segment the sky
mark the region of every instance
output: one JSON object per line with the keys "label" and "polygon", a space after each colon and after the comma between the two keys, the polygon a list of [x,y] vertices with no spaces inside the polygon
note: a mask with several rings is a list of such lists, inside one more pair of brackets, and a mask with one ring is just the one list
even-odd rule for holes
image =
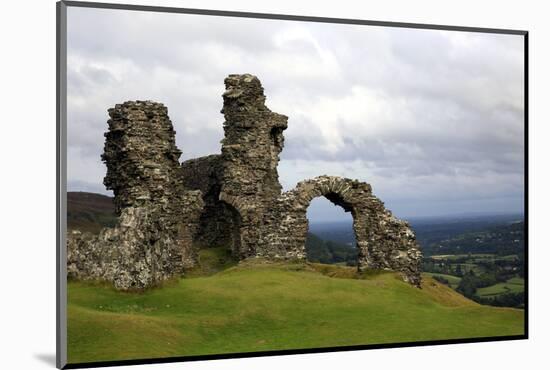
{"label": "sky", "polygon": [[[228,74],[249,73],[258,76],[264,87],[267,107],[290,118],[278,170],[283,189],[290,190],[301,180],[325,174],[357,179],[371,184],[374,192],[397,217],[407,218],[476,213],[522,213],[524,205],[524,66],[522,36],[464,32],[179,14],[68,7],[67,88],[68,119],[67,186],[69,191],[89,191],[112,195],[102,184],[107,168],[100,160],[108,118],[107,109],[127,100],[154,100],[165,104],[176,131],[176,143],[182,152],[181,161],[219,152],[223,134],[222,95],[224,88],[223,80]],[[325,200],[314,200],[307,213],[312,222],[341,220],[343,212]]]}

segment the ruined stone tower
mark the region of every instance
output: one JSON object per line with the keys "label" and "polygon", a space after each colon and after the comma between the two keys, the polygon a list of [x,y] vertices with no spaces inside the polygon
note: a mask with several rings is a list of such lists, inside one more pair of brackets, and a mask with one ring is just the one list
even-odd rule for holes
{"label": "ruined stone tower", "polygon": [[420,287],[420,269],[421,256],[414,234],[406,222],[396,219],[373,194],[369,184],[355,180],[325,175],[300,182],[294,189],[283,193],[278,177],[277,167],[284,144],[283,132],[287,127],[287,117],[271,111],[266,105],[263,87],[255,75],[230,75],[226,78],[222,112],[225,119],[221,153],[188,160],[179,165],[180,152],[175,144],[173,127],[163,104],[148,102],[128,102],[109,110],[110,117],[103,158],[108,168],[105,185],[114,190],[116,210],[120,215],[119,223],[115,228],[102,230],[98,237],[76,232],[69,236],[69,274],[74,277],[110,280],[120,289],[144,288],[169,277],[181,275],[196,262],[198,248],[227,247],[238,260],[254,258],[306,260],[305,241],[308,229],[307,208],[314,197],[324,197],[352,214],[358,250],[358,267],[360,271],[370,268],[400,271],[405,281]]}
{"label": "ruined stone tower", "polygon": [[264,92],[259,80],[255,76],[246,75],[231,75],[225,79],[226,90],[223,95],[224,105],[222,111],[225,118],[224,127],[225,137],[222,141],[221,155],[222,165],[221,186],[219,199],[234,207],[241,217],[239,258],[244,258],[256,255],[256,249],[260,239],[264,217],[270,210],[274,201],[280,196],[282,188],[278,179],[277,167],[284,142],[283,130],[287,129],[287,117],[270,111],[266,106]]}
{"label": "ruined stone tower", "polygon": [[107,171],[104,181],[105,188],[113,190],[114,194],[115,209],[118,215],[126,207],[137,207],[153,204],[163,205],[168,213],[176,212],[181,206],[179,202],[184,189],[181,179],[179,159],[181,152],[175,145],[175,132],[164,105],[158,103],[137,101],[120,104],[113,108],[109,109],[108,131],[105,135],[106,139],[102,160],[106,163]]}
{"label": "ruined stone tower", "polygon": [[102,279],[112,281],[116,287],[124,290],[146,288],[176,274],[182,274],[185,268],[194,265],[196,253],[192,245],[203,203],[200,192],[187,190],[183,185],[179,161],[180,153],[175,144],[175,132],[164,105],[152,102],[136,101],[117,105],[109,111],[109,131],[105,134],[106,140],[102,158],[108,168],[104,183],[107,188],[114,191],[115,210],[120,219],[114,228],[104,228],[97,237],[76,232],[70,235],[68,243],[69,276],[80,278]]}

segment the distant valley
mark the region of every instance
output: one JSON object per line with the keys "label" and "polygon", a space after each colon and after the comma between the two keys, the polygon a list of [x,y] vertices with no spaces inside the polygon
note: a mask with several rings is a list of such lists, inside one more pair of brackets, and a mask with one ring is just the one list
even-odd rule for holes
{"label": "distant valley", "polygon": [[[409,220],[422,250],[424,259],[422,268],[425,274],[451,287],[463,295],[480,303],[498,306],[523,307],[525,301],[524,288],[525,243],[524,236],[525,225],[522,214],[496,215],[473,215],[422,218]],[[306,246],[309,258],[316,262],[331,263],[355,265],[357,253],[346,252],[346,248],[354,250],[355,239],[351,222],[312,223]],[[332,250],[337,250],[336,257],[328,258],[333,256]],[[342,255],[347,257],[342,262]]]}

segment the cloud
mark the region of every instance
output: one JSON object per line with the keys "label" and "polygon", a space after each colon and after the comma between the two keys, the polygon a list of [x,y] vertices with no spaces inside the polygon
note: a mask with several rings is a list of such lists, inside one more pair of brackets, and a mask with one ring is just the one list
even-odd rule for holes
{"label": "cloud", "polygon": [[260,78],[266,91],[268,107],[290,117],[279,170],[282,183],[287,190],[304,178],[327,174],[356,178],[372,183],[376,193],[399,215],[410,216],[472,211],[520,211],[523,204],[524,145],[523,114],[523,40],[520,36],[318,23],[79,8],[69,8],[68,24],[68,176],[71,187],[100,185],[106,169],[99,158],[102,151],[108,108],[127,100],[150,99],[166,104],[177,132],[175,141],[183,152],[182,160],[218,152],[223,135],[221,110],[224,78],[231,73],[252,73]]}

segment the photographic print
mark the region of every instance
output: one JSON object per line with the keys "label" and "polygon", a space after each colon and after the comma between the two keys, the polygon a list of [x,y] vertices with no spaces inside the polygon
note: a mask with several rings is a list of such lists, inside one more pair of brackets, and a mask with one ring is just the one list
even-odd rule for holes
{"label": "photographic print", "polygon": [[60,18],[66,28],[65,90],[66,122],[60,122],[67,139],[61,150],[66,161],[62,222],[66,226],[61,239],[61,284],[66,286],[64,312],[67,367],[122,363],[310,352],[526,338],[526,32],[413,25],[205,11],[153,9],[141,7],[66,4]]}

